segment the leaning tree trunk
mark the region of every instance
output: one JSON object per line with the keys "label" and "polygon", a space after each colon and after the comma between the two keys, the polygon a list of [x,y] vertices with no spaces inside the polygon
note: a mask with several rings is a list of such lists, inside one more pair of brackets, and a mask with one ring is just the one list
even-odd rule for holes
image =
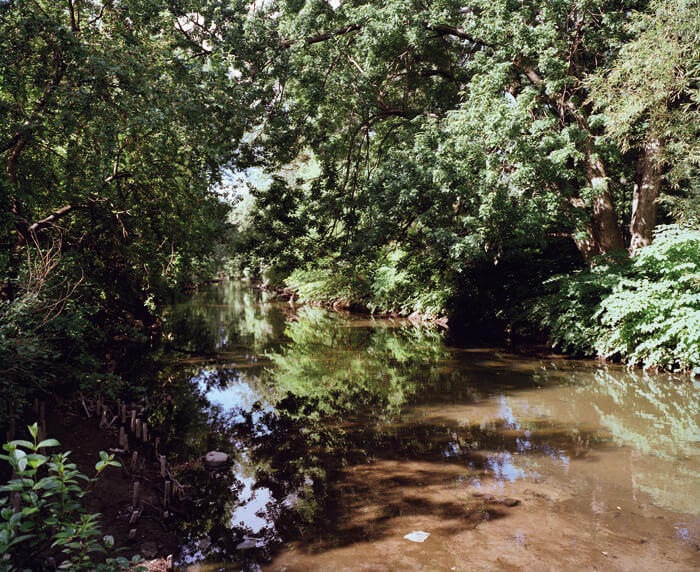
{"label": "leaning tree trunk", "polygon": [[631,256],[635,255],[639,249],[650,244],[653,238],[653,232],[656,224],[657,212],[657,203],[660,193],[661,179],[661,165],[660,154],[662,150],[661,140],[653,136],[647,139],[641,149],[637,167],[637,179],[633,193],[632,213],[630,226],[631,238],[629,250]]}

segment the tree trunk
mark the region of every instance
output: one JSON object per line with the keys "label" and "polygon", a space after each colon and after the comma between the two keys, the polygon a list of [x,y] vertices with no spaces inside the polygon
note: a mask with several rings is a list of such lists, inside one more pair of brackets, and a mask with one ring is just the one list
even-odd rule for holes
{"label": "tree trunk", "polygon": [[614,205],[610,191],[604,165],[600,158],[592,154],[589,148],[587,155],[587,174],[589,183],[595,193],[595,197],[593,201],[592,232],[592,238],[597,242],[600,253],[604,254],[613,250],[624,250],[625,246],[623,237],[618,223]]}
{"label": "tree trunk", "polygon": [[657,201],[660,193],[661,179],[661,164],[660,155],[662,148],[661,140],[652,136],[647,139],[641,149],[637,167],[637,179],[633,193],[632,213],[630,226],[631,238],[629,250],[631,256],[635,255],[639,249],[650,244],[653,238],[653,232],[656,224],[657,212]]}
{"label": "tree trunk", "polygon": [[[586,229],[588,237],[584,239],[572,237],[577,248],[586,262],[587,261],[601,253],[598,240],[591,220],[586,225]],[[571,198],[571,204],[575,207],[581,209],[585,209],[586,207],[585,201],[579,197]]]}

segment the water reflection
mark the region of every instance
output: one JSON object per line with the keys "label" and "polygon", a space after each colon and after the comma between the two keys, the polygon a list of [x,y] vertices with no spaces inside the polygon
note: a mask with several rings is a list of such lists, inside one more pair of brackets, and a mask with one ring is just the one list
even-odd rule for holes
{"label": "water reflection", "polygon": [[[566,506],[575,526],[602,530],[613,540],[621,535],[613,515],[647,506],[684,515],[672,536],[685,545],[700,542],[700,399],[692,384],[663,376],[647,376],[614,368],[520,358],[493,351],[447,348],[439,332],[411,327],[402,322],[360,319],[312,308],[293,309],[233,283],[214,288],[171,310],[168,322],[174,345],[184,351],[160,373],[167,397],[156,406],[151,420],[168,436],[169,456],[192,502],[183,504],[180,527],[186,538],[182,562],[190,563],[206,559],[229,562],[233,569],[269,562],[300,568],[335,566],[332,561],[319,560],[368,542],[387,548],[406,526],[431,526],[435,545],[474,531],[485,522],[513,523],[508,542],[536,551],[536,544],[506,498],[512,494],[534,506]],[[236,460],[230,470],[213,476],[192,459],[213,448],[230,453]],[[637,519],[623,524],[631,531],[647,522]],[[363,552],[364,564],[372,567],[371,557]],[[579,552],[586,542],[576,539]],[[293,541],[294,552],[283,547]]]}

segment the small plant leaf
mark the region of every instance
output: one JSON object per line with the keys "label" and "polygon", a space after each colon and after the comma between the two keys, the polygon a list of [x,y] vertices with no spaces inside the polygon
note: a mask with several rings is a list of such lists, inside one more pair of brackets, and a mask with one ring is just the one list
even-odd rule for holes
{"label": "small plant leaf", "polygon": [[60,446],[60,442],[55,439],[45,439],[39,443],[37,447],[39,448],[46,447],[53,447]]}

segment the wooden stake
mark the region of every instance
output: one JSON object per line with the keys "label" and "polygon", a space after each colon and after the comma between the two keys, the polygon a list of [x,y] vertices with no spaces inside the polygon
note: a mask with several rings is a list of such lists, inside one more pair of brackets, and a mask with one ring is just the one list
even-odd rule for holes
{"label": "wooden stake", "polygon": [[123,448],[127,454],[129,452],[129,448],[128,435],[125,434],[124,438],[123,447]]}
{"label": "wooden stake", "polygon": [[168,555],[166,559],[166,570],[169,571],[173,570],[173,555]]}
{"label": "wooden stake", "polygon": [[132,506],[136,507],[138,504],[140,492],[140,484],[137,480],[133,484],[133,493]]}
{"label": "wooden stake", "polygon": [[125,445],[124,445],[126,434],[124,426],[121,426],[119,432],[119,444],[120,448],[125,448]]}
{"label": "wooden stake", "polygon": [[134,529],[130,529],[128,536],[128,539],[131,540],[135,539],[137,531],[137,530],[135,527]]}
{"label": "wooden stake", "polygon": [[142,426],[141,419],[137,417],[135,424],[135,432],[137,440],[141,438],[141,430]]}
{"label": "wooden stake", "polygon": [[160,473],[162,478],[165,478],[167,473],[166,472],[166,457],[162,455],[160,457]]}
{"label": "wooden stake", "polygon": [[136,410],[132,408],[131,415],[130,429],[132,433],[135,431],[136,421]]}
{"label": "wooden stake", "polygon": [[163,503],[164,501],[164,505],[166,508],[168,504],[170,499],[171,489],[171,482],[169,481],[165,481],[164,496]]}
{"label": "wooden stake", "polygon": [[148,440],[148,423],[144,422],[142,426],[143,440],[143,441],[145,444]]}
{"label": "wooden stake", "polygon": [[91,418],[91,414],[87,405],[83,397],[81,395],[81,402],[88,418]]}
{"label": "wooden stake", "polygon": [[136,470],[138,459],[138,453],[139,452],[135,451],[132,453],[131,462],[131,468],[132,472]]}

